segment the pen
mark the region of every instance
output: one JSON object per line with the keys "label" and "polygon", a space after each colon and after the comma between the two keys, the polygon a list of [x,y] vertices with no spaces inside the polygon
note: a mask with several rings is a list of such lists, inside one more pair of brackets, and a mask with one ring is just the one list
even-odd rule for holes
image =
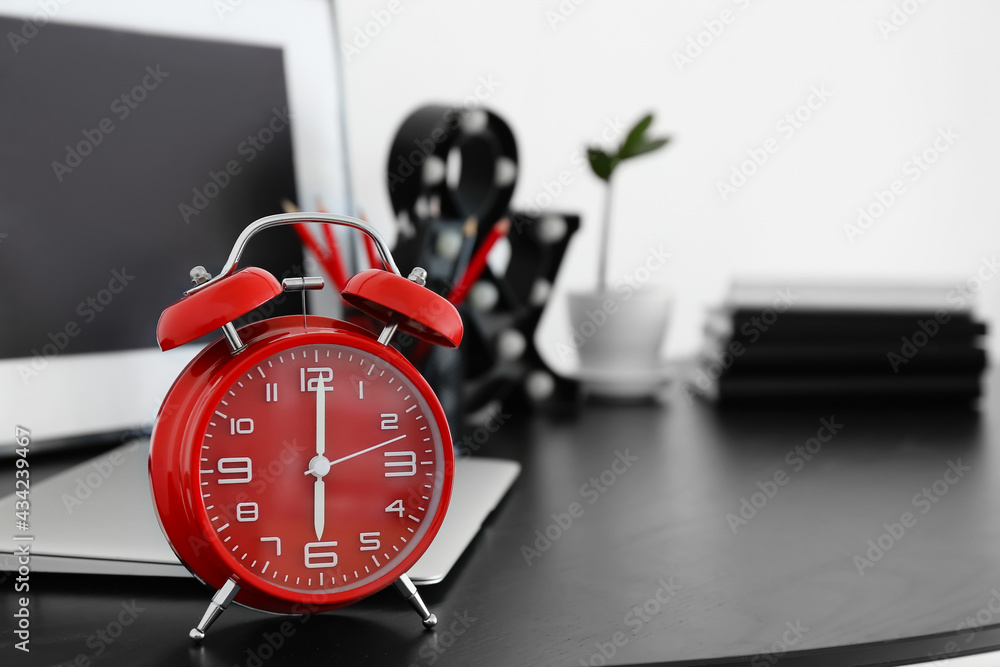
{"label": "pen", "polygon": [[[334,283],[338,290],[342,290],[346,284],[346,276],[335,244],[330,246],[328,250],[324,250],[319,244],[307,224],[299,223],[292,226],[303,243],[322,265],[324,270]],[[282,208],[287,213],[299,213],[300,209],[292,202],[286,199],[282,201]],[[325,231],[330,232],[327,237],[328,245],[332,236],[330,225],[323,225]]]}
{"label": "pen", "polygon": [[463,273],[467,268],[471,257],[478,228],[478,219],[474,216],[468,218],[463,226],[462,231],[463,238],[461,248],[457,258],[452,276],[452,284],[457,284]]}
{"label": "pen", "polygon": [[456,306],[462,303],[473,285],[478,280],[486,266],[488,255],[497,242],[509,232],[510,224],[509,219],[505,218],[495,224],[482,244],[472,257],[462,277],[448,295],[449,302]]}
{"label": "pen", "polygon": [[[382,262],[375,247],[373,240],[366,234],[362,234],[367,257],[371,268],[378,268],[382,266]],[[370,222],[363,212],[359,212],[360,219],[365,222]]]}

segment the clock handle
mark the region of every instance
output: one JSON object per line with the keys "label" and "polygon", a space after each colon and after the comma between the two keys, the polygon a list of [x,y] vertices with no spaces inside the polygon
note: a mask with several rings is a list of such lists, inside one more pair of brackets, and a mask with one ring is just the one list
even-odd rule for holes
{"label": "clock handle", "polygon": [[244,249],[249,240],[260,231],[277,226],[302,223],[318,223],[345,226],[357,229],[370,237],[373,241],[388,271],[397,275],[401,275],[387,244],[379,232],[370,224],[354,217],[315,212],[279,214],[261,218],[247,226],[237,239],[225,265],[217,275],[185,292],[185,296],[201,291],[235,272]]}
{"label": "clock handle", "polygon": [[402,574],[393,584],[396,589],[400,594],[413,608],[421,617],[424,627],[430,629],[437,625],[437,617],[430,612],[422,600],[415,586],[406,574]]}

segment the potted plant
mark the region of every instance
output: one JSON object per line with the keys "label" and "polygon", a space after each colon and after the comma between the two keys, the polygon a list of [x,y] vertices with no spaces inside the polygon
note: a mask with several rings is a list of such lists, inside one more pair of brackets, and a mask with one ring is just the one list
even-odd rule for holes
{"label": "potted plant", "polygon": [[658,354],[665,330],[670,301],[669,295],[665,290],[622,283],[611,285],[608,270],[611,241],[612,181],[618,167],[625,161],[656,151],[669,143],[670,137],[649,137],[649,131],[654,115],[648,114],[633,126],[613,153],[597,147],[588,148],[587,153],[592,171],[605,185],[605,197],[601,227],[596,291],[570,294],[570,312],[573,328],[573,347],[577,350],[583,371],[602,371],[601,377],[608,382],[618,380],[633,381],[637,376],[650,377],[659,370]]}
{"label": "potted plant", "polygon": [[612,194],[612,176],[619,165],[626,160],[658,150],[670,142],[670,137],[651,139],[646,135],[653,121],[653,114],[646,114],[628,133],[614,154],[610,154],[597,147],[587,148],[589,163],[594,174],[605,183],[605,198],[600,241],[598,272],[598,292],[605,292],[607,287],[607,270],[610,241],[610,225]]}

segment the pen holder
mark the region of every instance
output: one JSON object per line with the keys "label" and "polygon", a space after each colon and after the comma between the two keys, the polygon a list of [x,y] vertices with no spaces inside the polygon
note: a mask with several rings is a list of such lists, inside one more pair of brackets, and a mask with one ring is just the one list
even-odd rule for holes
{"label": "pen holder", "polygon": [[426,346],[417,339],[406,334],[397,336],[397,347],[422,375],[435,392],[444,411],[455,442],[460,442],[464,420],[463,379],[464,368],[462,347],[445,350],[448,354],[439,354],[438,346]]}

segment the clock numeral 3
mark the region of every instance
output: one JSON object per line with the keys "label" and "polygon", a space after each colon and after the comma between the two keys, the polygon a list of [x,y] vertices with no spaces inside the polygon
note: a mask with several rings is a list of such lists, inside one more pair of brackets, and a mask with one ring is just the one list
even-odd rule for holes
{"label": "clock numeral 3", "polygon": [[334,567],[338,564],[338,558],[336,552],[331,550],[327,551],[320,550],[338,546],[336,541],[330,542],[315,542],[307,543],[304,550],[305,556],[305,566],[312,569]]}
{"label": "clock numeral 3", "polygon": [[219,474],[238,475],[241,477],[222,479],[217,480],[219,484],[239,484],[251,482],[252,476],[252,462],[250,457],[235,457],[231,458],[219,458],[217,465]]}
{"label": "clock numeral 3", "polygon": [[360,548],[361,551],[374,551],[381,548],[380,540],[378,539],[380,536],[380,532],[371,532],[367,533],[360,533],[360,541],[362,545]]}
{"label": "clock numeral 3", "polygon": [[[408,470],[394,470],[385,472],[385,477],[403,477],[414,476],[416,473],[416,456],[414,451],[400,451],[398,452],[384,452],[384,457],[387,457],[383,465],[387,468],[405,468]],[[406,460],[389,460],[390,457],[408,459]]]}

